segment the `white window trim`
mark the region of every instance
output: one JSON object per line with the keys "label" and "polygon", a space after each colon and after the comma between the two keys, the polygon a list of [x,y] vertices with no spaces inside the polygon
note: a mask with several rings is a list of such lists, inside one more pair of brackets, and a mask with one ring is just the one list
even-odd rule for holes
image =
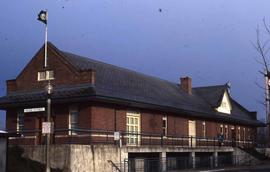
{"label": "white window trim", "polygon": [[[166,115],[165,114],[162,118],[162,133],[164,138],[166,138],[168,133],[168,116]],[[166,121],[165,125],[167,126],[163,127],[163,121]],[[163,130],[165,129],[165,134],[163,134]]]}
{"label": "white window trim", "polygon": [[[38,75],[37,80],[39,81],[43,81],[54,80],[54,71],[52,70],[48,70],[46,71],[42,71],[38,72]],[[45,77],[43,80],[41,77],[41,73],[45,73]],[[50,72],[53,72],[53,77],[52,78],[48,77],[50,76]]]}
{"label": "white window trim", "polygon": [[[127,145],[129,146],[133,146],[140,145],[141,141],[141,139],[140,135],[134,136],[135,135],[131,136],[133,135],[127,135]],[[141,132],[141,114],[139,112],[129,111],[126,114],[126,119],[128,119],[130,117],[138,118],[138,125],[137,123],[138,130],[138,134],[142,133]],[[131,138],[135,139],[139,139],[137,141],[137,143],[130,143],[129,139]],[[130,126],[130,124],[128,124],[128,121],[126,121],[126,127],[127,129],[129,125]],[[128,129],[127,132],[129,132]]]}
{"label": "white window trim", "polygon": [[[38,73],[38,81],[45,81],[46,79],[46,72],[45,71],[41,71],[39,72]],[[41,74],[44,73],[45,73],[45,78],[43,79],[41,78]]]}
{"label": "white window trim", "polygon": [[[221,133],[220,134],[224,135],[224,126],[221,124],[219,129],[221,129]],[[219,132],[220,132],[220,131],[219,130]]]}
{"label": "white window trim", "polygon": [[237,134],[238,136],[237,137],[238,141],[241,141],[241,127],[238,127],[237,130]]}
{"label": "white window trim", "polygon": [[216,108],[217,111],[222,113],[231,114],[232,106],[230,100],[229,93],[228,95],[227,91],[225,91],[222,98],[221,105],[220,103],[219,107]]}
{"label": "white window trim", "polygon": [[229,137],[229,132],[228,125],[225,125],[225,129],[224,134],[226,141]]}
{"label": "white window trim", "polygon": [[[46,72],[46,80],[53,80],[54,79],[54,71],[53,70],[49,70],[47,71]],[[52,72],[53,73],[53,77],[52,78],[48,77],[50,76],[50,72]]]}
{"label": "white window trim", "polygon": [[[69,135],[77,135],[78,133],[74,131],[70,131],[71,129],[71,113],[73,112],[77,112],[78,113],[78,117],[76,118],[79,118],[79,110],[77,105],[72,105],[74,106],[70,106],[69,109],[69,116],[68,123]],[[77,120],[77,124],[78,126],[78,122]]]}
{"label": "white window trim", "polygon": [[243,128],[243,140],[245,143],[246,139],[246,130],[247,129]]}
{"label": "white window trim", "polygon": [[[17,114],[16,127],[18,133],[19,131],[20,133],[21,129],[20,127],[24,128],[24,114],[22,112],[18,112]],[[20,120],[19,116],[22,115],[23,119],[23,123],[21,126],[20,123],[19,118]]]}
{"label": "white window trim", "polygon": [[203,138],[206,138],[206,122],[204,120],[202,123],[202,128]]}

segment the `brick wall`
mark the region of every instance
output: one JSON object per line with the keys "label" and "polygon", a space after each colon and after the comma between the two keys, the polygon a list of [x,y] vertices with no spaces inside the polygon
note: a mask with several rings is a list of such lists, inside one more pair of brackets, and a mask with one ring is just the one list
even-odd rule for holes
{"label": "brick wall", "polygon": [[[92,103],[80,103],[82,104],[77,104],[79,108],[79,113],[78,122],[79,128],[84,129],[102,130],[117,131],[126,131],[126,117],[127,107],[113,106],[108,104]],[[142,110],[140,111],[141,117],[141,133],[147,133],[158,134],[162,135],[162,118],[164,114],[160,112]],[[167,114],[167,134],[177,136],[188,136],[188,118],[181,117],[181,115],[173,114]],[[62,105],[61,104],[53,106],[53,114],[52,116],[55,124],[55,128],[60,129],[67,129],[69,122],[69,105]],[[232,137],[231,127],[235,127],[236,137],[237,138],[237,133],[238,125],[233,125],[225,123],[219,123],[212,121],[206,121],[206,137],[211,138],[217,137],[220,132],[220,125],[228,125],[229,139]],[[45,117],[44,113],[32,113],[28,114],[25,114],[24,123],[26,129],[41,129],[41,125],[42,121],[45,121]],[[6,118],[7,123],[6,125],[8,130],[16,130],[17,114],[17,110],[8,110]],[[249,132],[253,136],[257,128],[253,128],[246,126],[241,126],[241,139],[244,139],[243,132],[243,127],[247,128],[246,129],[245,139],[248,139]],[[197,137],[202,137],[202,124],[203,120],[189,119],[192,120],[196,120],[196,133]],[[55,135],[67,135],[69,132],[59,132]],[[58,138],[57,142],[61,144],[61,139]],[[85,139],[86,143],[90,140]],[[248,128],[250,129],[248,134]]]}
{"label": "brick wall", "polygon": [[21,72],[15,80],[11,80],[7,81],[7,92],[17,91],[20,90],[44,89],[47,84],[47,81],[37,81],[38,76],[38,72],[48,70],[53,70],[55,79],[51,81],[53,85],[58,85],[56,86],[65,85],[71,85],[83,83],[91,83],[95,82],[95,71],[78,71],[70,64],[60,55],[59,55],[49,43],[48,48],[48,66],[45,70],[44,65],[44,48],[41,48],[32,59]]}
{"label": "brick wall", "polygon": [[187,119],[173,115],[168,115],[168,135],[186,136],[188,135],[188,119]]}
{"label": "brick wall", "polygon": [[6,113],[6,129],[9,130],[16,130],[17,128],[17,110],[7,110]]}
{"label": "brick wall", "polygon": [[162,133],[162,120],[163,114],[155,113],[147,111],[141,111],[141,132],[147,133],[151,133],[160,134]]}

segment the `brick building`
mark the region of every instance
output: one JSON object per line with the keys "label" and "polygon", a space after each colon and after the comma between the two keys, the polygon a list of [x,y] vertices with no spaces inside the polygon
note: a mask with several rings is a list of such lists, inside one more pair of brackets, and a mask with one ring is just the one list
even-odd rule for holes
{"label": "brick building", "polygon": [[[67,144],[78,144],[82,145],[105,144],[116,145],[120,143],[114,140],[114,132],[120,132],[122,146],[135,148],[156,146],[185,147],[188,153],[189,148],[216,146],[232,147],[236,146],[245,147],[253,147],[255,143],[257,127],[264,126],[256,117],[256,112],[250,112],[231,97],[228,84],[193,88],[191,78],[187,77],[180,78],[179,83],[174,83],[154,77],[73,54],[59,50],[53,44],[48,43],[48,67],[44,69],[44,46],[37,52],[32,59],[15,79],[7,81],[7,94],[0,99],[0,108],[6,111],[6,127],[8,131],[21,133],[22,137],[9,139],[11,144],[30,145],[44,145],[45,139],[41,132],[42,123],[46,118],[45,108],[47,96],[45,88],[49,80],[54,88],[52,96],[52,119],[54,123],[55,132],[52,136],[52,143],[56,145]],[[135,151],[127,153],[127,158],[159,156],[160,151],[148,153],[139,153]],[[176,151],[163,153],[162,156],[185,156],[186,154],[179,155]],[[40,108],[39,112],[28,111],[33,108]]]}

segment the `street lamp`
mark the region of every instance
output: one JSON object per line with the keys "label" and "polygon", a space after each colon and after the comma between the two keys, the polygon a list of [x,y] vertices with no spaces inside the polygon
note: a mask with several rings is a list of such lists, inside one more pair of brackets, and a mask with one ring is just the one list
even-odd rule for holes
{"label": "street lamp", "polygon": [[53,92],[53,87],[49,80],[48,82],[48,85],[46,86],[47,98],[47,123],[48,123],[50,127],[50,131],[48,134],[47,132],[46,148],[46,172],[50,172],[51,171],[50,168],[50,138],[52,130],[51,115],[51,95]]}

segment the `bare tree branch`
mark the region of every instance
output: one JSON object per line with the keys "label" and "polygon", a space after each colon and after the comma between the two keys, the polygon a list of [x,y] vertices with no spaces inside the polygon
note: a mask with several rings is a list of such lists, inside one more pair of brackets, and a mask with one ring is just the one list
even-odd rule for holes
{"label": "bare tree branch", "polygon": [[259,27],[257,27],[256,31],[257,35],[256,46],[255,44],[256,49],[259,53],[261,56],[263,60],[264,66],[267,72],[269,71],[268,68],[268,66],[266,60],[266,55],[264,50],[262,46],[262,43],[260,39],[260,34]]}
{"label": "bare tree branch", "polygon": [[270,36],[270,29],[266,23],[265,16],[263,19],[263,22],[265,29]]}

